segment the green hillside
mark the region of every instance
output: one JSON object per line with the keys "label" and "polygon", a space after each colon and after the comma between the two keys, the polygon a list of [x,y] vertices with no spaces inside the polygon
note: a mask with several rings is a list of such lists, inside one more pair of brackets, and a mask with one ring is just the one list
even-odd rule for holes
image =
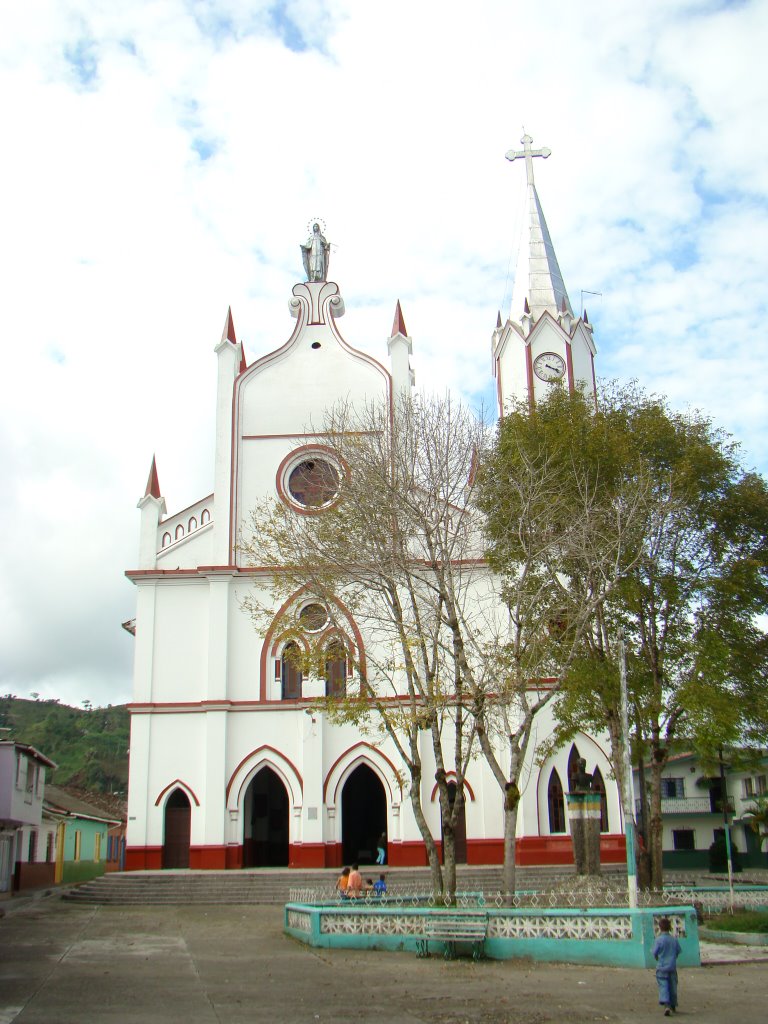
{"label": "green hillside", "polygon": [[0,733],[0,738],[11,739],[31,745],[59,765],[47,778],[56,785],[75,787],[95,793],[125,794],[127,790],[129,731],[129,715],[125,705],[84,710],[61,704],[54,700],[25,700],[8,695],[0,698],[0,727],[10,730]]}

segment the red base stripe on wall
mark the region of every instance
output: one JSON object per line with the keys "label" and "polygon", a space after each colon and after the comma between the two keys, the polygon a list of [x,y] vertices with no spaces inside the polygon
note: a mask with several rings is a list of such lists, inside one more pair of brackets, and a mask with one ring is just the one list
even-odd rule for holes
{"label": "red base stripe on wall", "polygon": [[[571,839],[568,835],[520,837],[516,844],[516,864],[523,866],[571,865],[574,861]],[[341,844],[335,843],[319,844],[294,844],[289,847],[289,868],[340,868],[343,864]],[[239,869],[243,867],[243,847],[239,845],[190,847],[190,869],[203,870]],[[389,842],[387,849],[387,865],[397,867],[428,866],[426,848],[422,842]],[[471,840],[467,841],[467,863],[473,865],[503,865],[504,844],[502,839]],[[127,847],[124,870],[158,870],[162,868],[162,847]],[[624,836],[619,834],[601,835],[601,863],[608,864],[624,863],[626,857]],[[438,842],[438,853],[443,853]]]}

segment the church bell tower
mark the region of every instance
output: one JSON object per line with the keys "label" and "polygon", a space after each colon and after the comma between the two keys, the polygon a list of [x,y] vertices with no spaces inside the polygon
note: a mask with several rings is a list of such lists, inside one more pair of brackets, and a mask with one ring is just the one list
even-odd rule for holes
{"label": "church bell tower", "polygon": [[509,161],[525,160],[527,186],[526,211],[516,270],[510,314],[505,324],[499,315],[492,339],[492,352],[500,417],[509,402],[524,400],[532,407],[558,383],[572,391],[578,388],[588,395],[595,395],[594,357],[596,350],[586,312],[579,316],[574,316],[534,182],[533,158],[545,159],[551,154],[548,148],[532,149],[532,138],[526,134],[521,139],[524,148],[520,151],[511,150],[505,155]]}

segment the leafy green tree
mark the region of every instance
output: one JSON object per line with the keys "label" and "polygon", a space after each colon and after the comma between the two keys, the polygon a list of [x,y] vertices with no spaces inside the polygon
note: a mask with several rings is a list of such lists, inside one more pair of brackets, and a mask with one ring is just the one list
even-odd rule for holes
{"label": "leafy green tree", "polygon": [[[630,479],[639,473],[652,481],[651,499],[635,563],[596,613],[584,637],[583,650],[571,666],[558,710],[564,736],[581,726],[607,725],[614,751],[618,751],[618,640],[626,637],[628,680],[636,759],[648,768],[647,825],[652,885],[662,885],[661,776],[674,742],[683,740],[710,757],[720,747],[760,738],[768,723],[768,645],[758,617],[768,609],[768,491],[764,479],[741,468],[736,445],[700,413],[674,413],[663,400],[633,387],[607,389],[600,397],[596,419],[604,422],[609,442],[623,456],[618,471]],[[581,586],[578,570],[569,576],[571,586]]]}
{"label": "leafy green tree", "polygon": [[[475,710],[480,744],[498,781],[509,792],[519,792],[519,775],[528,748],[535,716],[550,699],[560,703],[563,683],[575,673],[596,622],[604,621],[606,603],[637,563],[648,520],[653,481],[641,464],[626,472],[625,438],[579,393],[573,395],[554,387],[548,398],[532,409],[524,402],[509,409],[500,424],[495,445],[481,472],[480,505],[487,517],[487,557],[497,576],[501,599],[508,612],[508,629],[496,646],[496,691],[480,693]],[[505,867],[509,892],[513,873],[517,804],[508,800],[505,817]],[[505,741],[507,763],[502,767],[487,739],[490,730]]]}

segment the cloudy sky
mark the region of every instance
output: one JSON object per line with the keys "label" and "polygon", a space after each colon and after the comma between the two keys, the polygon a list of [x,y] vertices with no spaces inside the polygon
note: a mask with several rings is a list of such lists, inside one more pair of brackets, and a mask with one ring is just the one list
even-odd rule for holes
{"label": "cloudy sky", "polygon": [[216,346],[229,304],[249,361],[281,344],[293,329],[286,302],[302,274],[298,246],[313,218],[323,217],[332,243],[331,278],[339,282],[348,311],[340,326],[348,342],[384,358],[397,298],[402,304],[420,386],[456,389],[472,402],[490,394],[490,332],[509,305],[524,195],[524,166],[503,160],[526,130],[553,155],[536,166],[537,185],[574,309],[584,297],[599,348],[598,371],[666,393],[675,407],[699,406],[741,441],[745,465],[768,471],[765,326],[768,319],[768,76],[768,3],[704,0],[477,0],[471,5],[441,0],[119,0],[29,0],[0,6],[0,337],[0,484],[3,536],[0,552],[0,692],[106,704],[130,699],[132,640],[119,625],[134,614],[134,590],[122,573],[137,563],[138,511],[153,451],[170,513],[211,492]]}

